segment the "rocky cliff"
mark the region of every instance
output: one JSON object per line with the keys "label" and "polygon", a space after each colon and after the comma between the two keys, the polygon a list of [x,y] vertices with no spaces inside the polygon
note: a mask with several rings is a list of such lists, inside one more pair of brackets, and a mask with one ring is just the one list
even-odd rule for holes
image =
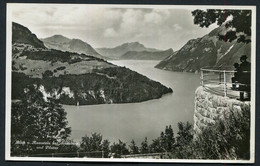
{"label": "rocky cliff", "polygon": [[218,34],[223,34],[226,30],[224,26],[222,26],[215,29],[208,34],[200,38],[190,40],[179,50],[175,52],[155,66],[156,68],[173,71],[179,71],[192,72],[199,71],[203,67],[210,66],[214,66],[218,67],[223,66],[233,66],[234,62],[239,62],[241,55],[246,55],[250,58],[248,59],[250,62],[251,50],[251,43],[245,44],[247,43],[238,43],[236,40],[232,42],[228,42],[222,41],[218,39]]}

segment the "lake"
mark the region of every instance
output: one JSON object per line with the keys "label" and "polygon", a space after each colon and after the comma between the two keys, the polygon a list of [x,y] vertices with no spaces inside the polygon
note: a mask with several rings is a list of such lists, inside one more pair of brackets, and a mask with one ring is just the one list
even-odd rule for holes
{"label": "lake", "polygon": [[148,77],[153,80],[158,81],[164,85],[173,89],[173,93],[165,95],[161,98],[139,103],[121,104],[106,104],[82,106],[72,106],[64,105],[63,107],[67,113],[67,118],[69,122],[69,125],[72,129],[72,133],[71,138],[78,142],[85,134],[89,135],[94,132],[101,133],[105,139],[109,139],[110,142],[118,142],[119,139],[128,143],[133,139],[139,144],[146,136],[150,144],[152,140],[160,136],[160,132],[165,130],[166,125],[172,125],[176,137],[177,134],[178,122],[185,122],[189,121],[193,124],[194,103],[195,91],[201,82],[198,74],[166,71],[154,68],[155,65],[159,63],[159,61],[120,60],[116,61],[109,61],[112,63],[120,66],[124,66]]}

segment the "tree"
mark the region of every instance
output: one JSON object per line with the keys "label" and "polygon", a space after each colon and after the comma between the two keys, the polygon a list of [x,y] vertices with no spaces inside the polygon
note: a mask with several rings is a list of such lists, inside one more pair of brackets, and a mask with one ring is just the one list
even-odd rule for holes
{"label": "tree", "polygon": [[102,146],[103,156],[104,158],[108,158],[109,157],[110,149],[110,143],[106,138],[104,141],[103,139]]}
{"label": "tree", "polygon": [[49,70],[46,70],[42,75],[43,79],[44,78],[52,77],[53,76],[53,72]]}
{"label": "tree", "polygon": [[176,138],[176,149],[175,153],[178,158],[188,158],[192,156],[193,150],[190,149],[193,148],[192,141],[193,143],[193,130],[192,125],[188,122],[186,122],[186,124],[182,122],[179,122],[178,125],[178,129],[179,129],[177,133],[178,134]]}
{"label": "tree", "polygon": [[109,146],[110,142],[107,140],[103,140],[102,135],[97,133],[92,133],[91,136],[86,135],[83,137],[82,138],[80,146],[81,150],[82,151],[87,153],[89,155],[86,157],[100,157],[98,158],[104,157],[108,157],[109,151]]}
{"label": "tree", "polygon": [[161,132],[160,139],[159,137],[160,141],[160,144],[164,152],[172,152],[174,150],[174,146],[175,142],[174,133],[172,128],[170,124],[169,127],[167,126],[166,125],[165,132]]}
{"label": "tree", "polygon": [[186,124],[182,122],[180,122],[179,121],[178,126],[179,131],[177,132],[178,136],[176,137],[177,145],[180,146],[184,145],[190,142],[193,138],[193,134],[192,130],[193,132],[192,124],[191,124],[188,122],[186,122]]}
{"label": "tree", "polygon": [[140,153],[143,154],[149,153],[148,144],[147,137],[145,137],[145,139],[142,143],[141,141]]}
{"label": "tree", "polygon": [[154,139],[150,145],[149,148],[151,153],[160,153],[164,151],[160,142],[160,138],[156,138],[158,139]]}
{"label": "tree", "polygon": [[113,145],[111,145],[111,153],[115,154],[114,155],[114,157],[119,158],[123,155],[125,155],[129,154],[129,152],[126,146],[126,143],[125,143],[120,140],[119,141],[118,143],[113,143]]}
{"label": "tree", "polygon": [[130,149],[130,154],[138,154],[139,153],[139,149],[134,140],[133,139],[130,143],[129,147]]}
{"label": "tree", "polygon": [[[12,155],[29,155],[37,153],[45,153],[47,150],[37,150],[33,142],[47,142],[51,144],[56,143],[60,143],[68,138],[72,130],[68,126],[67,128],[68,122],[66,118],[66,113],[62,107],[59,103],[57,99],[48,98],[48,101],[44,101],[42,93],[38,89],[37,85],[31,85],[24,89],[24,92],[22,100],[18,102],[12,103],[11,118],[11,151]],[[17,144],[17,142],[23,142],[23,144]]]}
{"label": "tree", "polygon": [[167,152],[169,152],[173,151],[174,146],[175,142],[174,133],[172,128],[170,124],[168,128],[168,126],[166,126],[165,133],[165,142],[166,140],[165,148]]}
{"label": "tree", "polygon": [[83,150],[87,152],[97,151],[101,151],[102,149],[102,136],[101,134],[93,133],[92,133],[90,137],[87,135],[83,136],[81,141],[81,145],[80,145]]}
{"label": "tree", "polygon": [[243,42],[247,43],[251,42],[250,38],[251,34],[251,14],[252,14],[251,10],[232,10],[212,9],[208,9],[206,10],[196,10],[192,11],[192,15],[194,16],[194,24],[198,24],[201,27],[208,27],[212,24],[217,23],[218,26],[224,25],[229,30],[223,35],[224,34],[219,34],[219,39],[222,40],[232,42],[232,41],[237,39],[238,42]]}
{"label": "tree", "polygon": [[164,152],[166,152],[166,140],[164,132],[161,132],[159,140],[160,140],[160,144],[163,151]]}

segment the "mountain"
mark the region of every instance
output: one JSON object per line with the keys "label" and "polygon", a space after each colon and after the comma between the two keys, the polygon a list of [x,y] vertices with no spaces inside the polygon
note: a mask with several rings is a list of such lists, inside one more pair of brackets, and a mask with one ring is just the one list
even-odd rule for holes
{"label": "mountain", "polygon": [[21,25],[14,22],[12,24],[12,44],[15,43],[21,43],[28,44],[36,48],[45,48],[44,43],[40,40],[38,39],[36,35],[32,33],[29,29]]}
{"label": "mountain", "polygon": [[133,60],[162,60],[169,56],[173,54],[173,50],[171,49],[167,49],[169,50],[161,51],[152,52],[150,51],[129,51],[124,54],[121,57],[120,55],[120,59]]}
{"label": "mountain", "polygon": [[[152,80],[136,72],[124,67],[120,67],[113,64],[109,63],[103,59],[84,54],[80,54],[73,52],[63,51],[46,48],[43,44],[29,29],[24,27],[17,23],[13,23],[12,50],[12,99],[22,100],[25,90],[29,86],[33,86],[39,90],[42,94],[44,99],[47,101],[49,97],[54,97],[60,99],[61,104],[75,105],[78,103],[82,105],[118,103],[125,103],[140,102],[159,98],[168,93],[172,93],[172,89],[166,87],[160,83]],[[67,42],[66,38],[60,36],[54,40],[57,40]]]}
{"label": "mountain", "polygon": [[104,56],[114,59],[120,59],[121,56],[129,51],[137,51],[135,52],[145,51],[154,52],[159,51],[159,50],[151,48],[147,48],[142,44],[138,42],[131,42],[129,43],[125,43],[116,47],[112,48],[98,48],[96,49],[97,51],[98,52]]}
{"label": "mountain", "polygon": [[42,39],[41,39],[44,43],[45,46],[50,49],[54,49],[64,51],[74,52],[76,53],[90,55],[99,58],[104,58],[102,59],[106,58],[104,57],[98,53],[96,51],[92,46],[85,42],[79,39],[70,39],[61,35],[55,35],[50,37]]}
{"label": "mountain", "polygon": [[58,43],[56,44],[61,43],[66,43],[72,40],[62,35],[53,35],[53,36],[42,39],[40,39],[48,44],[49,43]]}
{"label": "mountain", "polygon": [[175,71],[183,71],[192,72],[199,71],[200,68],[208,66],[213,67],[228,66],[232,66],[236,62],[240,62],[241,55],[247,55],[250,62],[251,56],[250,58],[251,52],[251,43],[245,44],[247,43],[238,43],[237,41],[229,42],[222,41],[218,40],[218,34],[225,34],[226,30],[224,26],[220,26],[212,31],[208,34],[200,38],[190,40],[179,50],[170,56],[163,60],[158,64],[154,67],[161,69]]}

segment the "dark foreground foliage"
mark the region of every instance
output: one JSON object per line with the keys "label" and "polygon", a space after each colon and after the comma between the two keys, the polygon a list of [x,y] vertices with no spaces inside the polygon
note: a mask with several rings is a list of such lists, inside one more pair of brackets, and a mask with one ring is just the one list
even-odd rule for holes
{"label": "dark foreground foliage", "polygon": [[[219,39],[222,40],[229,42],[233,42],[232,41],[237,39],[238,42],[241,42],[248,43],[252,41],[248,38],[251,37],[251,19],[252,11],[250,10],[233,10],[213,9],[207,9],[206,11],[197,9],[199,10],[195,10],[191,12],[194,17],[194,24],[198,24],[201,27],[208,27],[212,24],[217,23],[217,25],[222,26],[220,25],[225,25],[226,29],[227,28],[233,29],[228,31],[227,30],[226,34],[219,34]],[[227,21],[227,19],[232,15],[232,19]]]}
{"label": "dark foreground foliage", "polygon": [[[56,99],[50,98],[46,102],[43,98],[42,93],[37,90],[34,86],[28,86],[25,90],[23,94],[23,99],[20,101],[12,103],[11,118],[11,155],[27,156],[39,153],[47,153],[53,151],[45,147],[43,148],[42,144],[46,144],[46,146],[51,146],[55,147],[59,144],[63,143],[64,141],[68,141],[68,137],[70,136],[71,130],[68,126],[67,128],[68,122],[66,118],[66,113],[59,103]],[[55,151],[66,151],[61,145],[59,149]],[[67,147],[67,150],[74,150],[70,148],[72,147]],[[37,145],[41,142],[41,146]]]}

